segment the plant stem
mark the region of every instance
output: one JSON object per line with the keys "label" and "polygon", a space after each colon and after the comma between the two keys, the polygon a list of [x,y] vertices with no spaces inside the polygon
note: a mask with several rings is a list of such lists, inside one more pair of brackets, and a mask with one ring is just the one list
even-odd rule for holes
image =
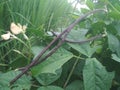
{"label": "plant stem", "polygon": [[[98,39],[103,38],[101,37],[105,37],[104,33],[103,35],[99,34],[101,35],[97,35],[88,39],[79,41],[76,41],[65,39],[66,42],[71,43],[79,44],[84,43]],[[55,32],[51,32],[54,34],[53,35],[57,36]]]}
{"label": "plant stem", "polygon": [[71,70],[65,83],[63,87],[64,89],[66,87],[71,77],[76,66],[79,60],[79,58],[77,58]]}

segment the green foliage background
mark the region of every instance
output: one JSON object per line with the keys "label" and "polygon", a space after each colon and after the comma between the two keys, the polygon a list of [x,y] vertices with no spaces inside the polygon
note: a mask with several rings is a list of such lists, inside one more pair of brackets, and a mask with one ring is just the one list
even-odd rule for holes
{"label": "green foliage background", "polygon": [[[13,39],[5,41],[4,42],[1,37],[0,46],[0,90],[119,90],[120,88],[120,47],[120,4],[120,0],[74,0],[75,4],[84,4],[89,8],[82,8],[76,9],[76,6],[73,7],[71,2],[69,4],[67,0],[0,0],[0,35],[4,34],[10,30],[10,26],[11,22],[19,23],[22,25],[27,25],[27,29],[26,34],[29,39],[25,40],[22,34],[17,35],[18,39]],[[77,44],[65,42],[56,52],[45,61],[38,65],[32,68],[29,72],[19,79],[12,85],[9,85],[9,82],[17,75],[22,71],[17,70],[31,63],[32,59],[36,57],[43,49],[46,46],[54,39],[54,36],[50,35],[50,31],[53,31],[59,33],[69,26],[68,25],[77,19],[81,16],[90,11],[96,9],[105,9],[107,12],[99,12],[91,15],[81,22],[76,25],[72,30],[67,37],[68,40],[76,41],[85,40],[100,34],[104,34],[105,37],[96,40],[81,44]],[[51,49],[50,47],[48,51],[42,56],[44,57]],[[57,42],[52,46],[52,48],[56,46]]]}

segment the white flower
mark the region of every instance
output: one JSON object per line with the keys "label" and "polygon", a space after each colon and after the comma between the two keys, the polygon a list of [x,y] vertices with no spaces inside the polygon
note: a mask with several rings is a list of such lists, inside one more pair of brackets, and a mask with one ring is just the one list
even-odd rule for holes
{"label": "white flower", "polygon": [[19,23],[17,23],[17,26],[22,29],[22,25]]}
{"label": "white flower", "polygon": [[4,40],[9,40],[11,35],[11,33],[9,32],[6,34],[1,35],[1,38]]}
{"label": "white flower", "polygon": [[13,22],[12,21],[10,28],[11,32],[16,35],[21,33],[22,32],[22,28],[21,28]]}
{"label": "white flower", "polygon": [[25,31],[27,27],[28,26],[24,25],[22,27],[22,25],[18,23],[17,25],[13,22],[12,21],[10,28],[11,32],[16,35],[21,33],[25,33]]}

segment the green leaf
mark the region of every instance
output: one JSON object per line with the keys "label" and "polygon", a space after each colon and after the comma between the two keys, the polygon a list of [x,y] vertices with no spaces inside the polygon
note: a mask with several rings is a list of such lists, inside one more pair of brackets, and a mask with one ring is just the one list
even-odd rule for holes
{"label": "green leaf", "polygon": [[12,90],[8,87],[0,87],[0,90]]}
{"label": "green leaf", "polygon": [[37,89],[38,90],[65,90],[61,88],[56,86],[43,86]]}
{"label": "green leaf", "polygon": [[[91,27],[90,27],[91,29],[90,29],[90,32],[91,32],[90,34],[95,35],[98,34],[104,31],[104,27],[106,26],[105,21],[102,21],[103,20],[99,21],[99,18],[96,18],[96,19],[92,19],[93,20],[93,22],[91,22]],[[99,16],[99,17],[102,17],[104,19],[103,16]],[[101,15],[101,12],[100,12],[100,15]],[[99,13],[98,14],[99,14]],[[97,15],[98,16],[98,15]],[[101,18],[100,18],[101,19]]]}
{"label": "green leaf", "polygon": [[69,44],[71,47],[84,55],[88,56],[86,57],[91,57],[93,54],[93,52],[94,54],[97,49],[97,47],[93,47],[93,48],[88,44],[90,43],[85,43],[83,44]]}
{"label": "green leaf", "polygon": [[111,84],[114,77],[114,72],[107,72],[104,66],[102,66],[102,65],[99,61],[94,58],[88,58],[86,61],[86,63],[84,67],[83,73],[84,83],[85,90],[110,90]]}
{"label": "green leaf", "polygon": [[112,54],[112,59],[118,62],[120,62],[120,58],[115,54]]}
{"label": "green leaf", "polygon": [[79,62],[77,64],[75,69],[73,73],[74,73],[74,75],[78,76],[78,77],[82,75],[84,66],[85,64],[85,60],[79,60]]}
{"label": "green leaf", "polygon": [[120,20],[120,16],[119,18],[120,12],[117,12],[113,10],[114,11],[109,12],[108,15],[110,17],[116,20]]}
{"label": "green leaf", "polygon": [[[95,52],[97,48],[96,47],[92,48],[91,47],[89,44],[89,43],[80,44],[76,44],[68,43],[72,48],[85,55],[88,57],[91,57],[94,52]],[[88,31],[87,29],[82,29],[78,30],[75,30],[71,31],[69,35],[67,37],[68,40],[75,41],[81,41],[86,40],[85,36]]]}
{"label": "green leaf", "polygon": [[118,87],[117,90],[120,90],[120,87]]}
{"label": "green leaf", "polygon": [[35,77],[38,81],[40,83],[43,85],[48,85],[57,80],[60,76],[62,72],[62,69],[60,69],[56,71],[56,74],[48,73],[43,73]]}
{"label": "green leaf", "polygon": [[84,90],[83,82],[79,80],[77,80],[73,82],[67,86],[65,90]]}
{"label": "green leaf", "polygon": [[[14,78],[20,73],[20,71],[9,71],[9,72],[5,73],[4,74],[0,75],[0,88],[6,88],[6,90],[9,90],[11,88],[9,87],[9,82]],[[17,80],[16,82],[13,84],[13,87],[15,86],[16,89],[17,87],[20,88],[21,87],[22,89],[21,90],[23,90],[23,89],[30,89],[31,86],[31,83],[30,80],[31,80],[31,77],[23,75],[20,79]],[[11,89],[14,90],[14,88]],[[20,90],[20,89],[19,90]]]}
{"label": "green leaf", "polygon": [[115,11],[119,13],[120,15],[120,8],[119,4],[120,6],[120,1],[118,0],[108,0],[108,2],[113,12],[114,11]]}
{"label": "green leaf", "polygon": [[40,46],[33,46],[32,49],[33,54],[36,55],[43,50],[44,47]]}
{"label": "green leaf", "polygon": [[[25,89],[23,90],[29,90],[30,89],[32,84],[31,81],[32,78],[29,76],[27,76],[23,75],[19,80],[18,79],[14,85],[16,88],[22,88],[21,90]],[[17,89],[19,90],[21,89]],[[13,90],[14,90],[14,89],[13,88]],[[15,88],[15,90],[16,90],[16,89]]]}
{"label": "green leaf", "polygon": [[33,46],[32,49],[32,51],[35,57],[34,58],[45,48],[42,46]]}
{"label": "green leaf", "polygon": [[23,90],[23,88],[21,87],[16,87],[11,90]]}
{"label": "green leaf", "polygon": [[62,48],[61,48],[56,51],[58,52],[56,52],[50,57],[45,61],[42,63],[34,67],[33,66],[32,73],[35,77],[36,76],[42,73],[52,73],[56,74],[56,72],[55,71],[61,68],[64,63],[65,63],[73,57],[73,54]]}
{"label": "green leaf", "polygon": [[14,69],[21,67],[23,67],[27,65],[28,64],[28,60],[26,58],[19,56],[17,56],[15,60],[11,61],[10,66],[11,67]]}
{"label": "green leaf", "polygon": [[113,34],[108,33],[108,41],[109,47],[112,52],[114,52],[118,49],[120,44],[119,45],[119,41],[116,36],[112,35]]}
{"label": "green leaf", "polygon": [[94,4],[92,0],[87,0],[86,4],[92,11],[94,8]]}
{"label": "green leaf", "polygon": [[120,51],[119,46],[120,48],[120,43],[116,36],[112,35],[113,34],[108,33],[108,41],[109,47],[112,52],[116,52],[119,57],[120,55]]}
{"label": "green leaf", "polygon": [[75,41],[73,40],[78,41],[85,39],[85,36],[88,31],[88,29],[84,29],[82,28],[78,30],[73,30],[68,34],[67,39],[70,40]]}
{"label": "green leaf", "polygon": [[120,35],[120,22],[116,22],[118,23],[115,23],[115,25],[113,24],[116,30],[117,30],[117,34]]}
{"label": "green leaf", "polygon": [[6,73],[0,75],[0,87],[4,87],[2,88],[7,87],[9,86],[9,82],[17,75],[21,72],[15,71],[10,71]]}

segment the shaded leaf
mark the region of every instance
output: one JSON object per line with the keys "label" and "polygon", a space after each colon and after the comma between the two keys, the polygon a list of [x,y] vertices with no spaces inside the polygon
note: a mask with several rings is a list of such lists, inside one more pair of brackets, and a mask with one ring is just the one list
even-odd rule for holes
{"label": "shaded leaf", "polygon": [[74,71],[74,74],[78,76],[79,78],[82,74],[85,63],[85,60],[79,60],[79,62],[78,62]]}
{"label": "shaded leaf", "polygon": [[108,33],[108,41],[109,47],[111,50],[111,51],[115,52],[119,46],[119,40],[116,38],[117,37],[113,35]]}
{"label": "shaded leaf", "polygon": [[62,69],[60,69],[56,71],[56,74],[50,73],[41,73],[40,75],[36,76],[36,78],[40,84],[41,83],[43,85],[49,85],[50,84],[59,78],[62,72]]}
{"label": "shaded leaf", "polygon": [[108,41],[109,47],[112,52],[116,52],[119,57],[120,55],[120,49],[119,46],[120,48],[120,43],[116,36],[112,35],[113,34],[108,33]]}
{"label": "shaded leaf", "polygon": [[[95,35],[100,33],[104,31],[104,27],[106,26],[104,21],[99,21],[98,22],[99,18],[95,18],[95,20],[94,18],[91,26],[90,29],[89,33],[90,31],[92,35]],[[104,19],[102,15],[101,17]],[[101,15],[101,12],[100,13]],[[99,13],[98,12],[98,14],[99,14]],[[98,16],[98,15],[97,14],[97,16]],[[100,16],[99,15],[99,17],[100,17]],[[94,22],[94,23],[93,24],[93,22]]]}
{"label": "shaded leaf", "polygon": [[112,81],[112,80],[114,77],[114,72],[107,72],[105,68],[103,67],[101,63],[94,58],[88,58],[86,61],[86,63],[84,67],[83,74],[84,82],[85,90],[110,90],[111,85]]}
{"label": "shaded leaf", "polygon": [[19,56],[17,56],[15,60],[10,63],[10,66],[14,69],[21,67],[23,67],[27,65],[28,64],[28,60],[26,58]]}
{"label": "shaded leaf", "polygon": [[117,30],[117,34],[120,35],[120,22],[118,22],[114,24],[115,29]]}
{"label": "shaded leaf", "polygon": [[65,90],[61,88],[56,86],[45,86],[47,87],[43,86],[37,89],[38,90]]}
{"label": "shaded leaf", "polygon": [[23,88],[21,87],[16,87],[11,90],[23,90]]}
{"label": "shaded leaf", "polygon": [[65,90],[84,90],[83,82],[79,80],[77,80],[73,82],[67,86]]}

